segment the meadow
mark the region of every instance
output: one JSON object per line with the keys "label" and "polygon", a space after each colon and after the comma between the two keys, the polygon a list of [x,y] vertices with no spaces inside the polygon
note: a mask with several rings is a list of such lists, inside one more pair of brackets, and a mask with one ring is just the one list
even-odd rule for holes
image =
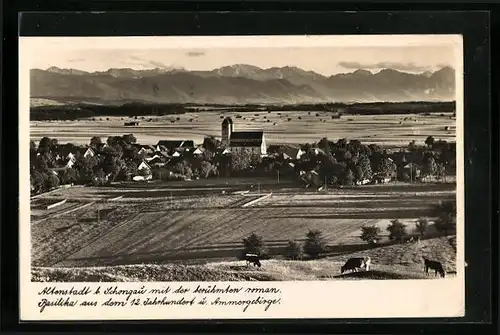
{"label": "meadow", "polygon": [[[52,212],[45,216],[42,209],[37,209],[38,217],[31,217],[32,266],[58,268],[44,271],[66,271],[56,269],[70,267],[78,271],[79,267],[128,266],[134,264],[151,264],[180,263],[178,267],[197,266],[208,274],[228,266],[237,266],[232,271],[243,271],[233,278],[242,278],[249,275],[245,271],[258,271],[244,267],[237,260],[242,249],[242,239],[254,232],[262,236],[274,259],[264,265],[265,272],[257,274],[278,278],[279,269],[284,266],[296,276],[306,278],[306,269],[296,275],[289,267],[297,268],[301,262],[289,263],[281,259],[288,240],[303,242],[308,229],[321,229],[328,246],[328,259],[333,265],[326,266],[324,270],[311,272],[318,278],[335,271],[348,255],[372,255],[381,272],[394,268],[421,273],[421,255],[427,254],[446,263],[453,269],[455,253],[447,237],[435,238],[432,223],[428,233],[434,237],[422,241],[420,245],[408,244],[371,248],[359,238],[363,225],[378,225],[381,229],[383,243],[388,242],[386,228],[391,219],[399,219],[406,224],[409,233],[413,233],[415,222],[420,216],[427,216],[438,201],[453,198],[455,194],[455,184],[397,185],[393,184],[359,187],[355,189],[333,190],[324,193],[314,192],[278,190],[269,197],[248,207],[240,207],[260,196],[252,193],[246,196],[229,193],[223,194],[215,187],[210,194],[201,195],[176,193],[170,183],[163,186],[159,185],[146,190],[140,187],[76,187],[60,189],[33,200],[32,207],[43,199],[53,202],[67,198],[81,206],[68,213],[66,206],[60,209],[62,213]],[[152,197],[137,196],[152,192]],[[390,255],[382,248],[392,248]],[[176,189],[189,189],[179,184]],[[307,267],[315,263],[305,262]]]}
{"label": "meadow", "polygon": [[140,144],[155,144],[162,139],[191,139],[198,143],[202,143],[205,136],[210,135],[220,138],[222,118],[228,116],[233,119],[235,131],[263,129],[268,144],[299,144],[317,141],[324,136],[333,139],[345,138],[358,140],[390,147],[398,147],[405,146],[411,141],[423,142],[427,136],[455,141],[455,119],[452,113],[411,114],[389,115],[344,115],[340,118],[333,118],[334,113],[322,111],[280,111],[234,112],[202,111],[177,115],[161,116],[146,116],[138,118],[139,126],[124,126],[124,122],[128,122],[135,119],[131,117],[101,117],[82,119],[71,121],[30,121],[30,138],[36,142],[45,136],[58,139],[60,143],[70,142],[79,145],[88,144],[91,137],[98,136],[105,139],[111,136],[133,133]]}

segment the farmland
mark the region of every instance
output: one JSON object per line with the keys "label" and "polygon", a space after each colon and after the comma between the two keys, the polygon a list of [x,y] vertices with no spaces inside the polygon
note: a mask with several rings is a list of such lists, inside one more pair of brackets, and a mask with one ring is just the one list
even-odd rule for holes
{"label": "farmland", "polygon": [[[237,188],[221,185],[207,185],[176,182],[148,186],[74,187],[60,189],[32,200],[32,210],[37,206],[37,211],[32,213],[31,237],[32,243],[32,265],[38,267],[74,267],[125,266],[145,263],[163,266],[167,263],[182,263],[175,266],[197,266],[208,273],[220,271],[236,261],[242,248],[241,240],[253,232],[262,236],[271,253],[279,259],[270,261],[268,275],[279,279],[280,267],[300,266],[279,260],[288,240],[303,242],[308,229],[318,229],[322,231],[329,247],[328,258],[335,264],[324,268],[338,267],[347,254],[370,254],[381,271],[396,267],[417,273],[422,267],[418,263],[421,255],[427,253],[444,259],[448,265],[454,267],[454,251],[446,237],[423,240],[419,250],[415,245],[391,245],[383,248],[394,248],[388,256],[382,247],[371,249],[360,239],[360,228],[365,225],[377,225],[381,227],[383,240],[387,240],[385,228],[390,220],[398,218],[407,225],[408,232],[413,231],[415,219],[426,216],[438,201],[453,198],[455,194],[455,184],[395,184],[377,185],[319,193],[272,187],[264,183],[259,195],[254,190],[245,195],[233,194]],[[67,198],[72,200],[45,215],[39,203],[45,201],[55,202]],[[271,196],[247,207],[240,206],[260,197],[265,192],[273,192]],[[239,273],[234,278],[242,278],[250,274]],[[304,267],[314,266],[314,262],[305,262]],[[248,184],[242,183],[238,189],[248,188]],[[285,270],[296,274],[300,270]],[[327,274],[314,271],[320,277]],[[198,195],[197,189],[205,190]]]}
{"label": "farmland", "polygon": [[60,143],[70,142],[78,145],[87,144],[92,136],[106,137],[133,133],[139,144],[154,144],[163,139],[191,139],[200,144],[206,135],[220,136],[222,117],[231,116],[235,124],[235,130],[254,129],[261,129],[265,132],[267,142],[274,144],[299,144],[317,141],[320,137],[353,139],[392,147],[405,146],[411,141],[423,142],[427,136],[448,140],[455,140],[455,119],[452,113],[381,115],[345,115],[335,120],[332,112],[321,111],[317,112],[299,111],[277,111],[269,112],[263,111],[239,113],[233,112],[202,111],[170,116],[147,116],[143,119],[139,118],[139,126],[124,126],[124,122],[134,119],[130,117],[109,117],[87,118],[71,121],[30,121],[30,137],[36,142],[45,136],[58,139]]}

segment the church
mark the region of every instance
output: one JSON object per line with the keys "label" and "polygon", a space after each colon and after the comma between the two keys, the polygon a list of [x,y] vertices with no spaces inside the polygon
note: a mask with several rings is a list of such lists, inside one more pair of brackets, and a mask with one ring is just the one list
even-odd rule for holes
{"label": "church", "polygon": [[222,146],[232,152],[241,152],[245,151],[251,153],[255,153],[263,156],[267,154],[267,148],[264,133],[263,131],[234,131],[232,118],[226,117],[222,123],[222,134],[221,142]]}

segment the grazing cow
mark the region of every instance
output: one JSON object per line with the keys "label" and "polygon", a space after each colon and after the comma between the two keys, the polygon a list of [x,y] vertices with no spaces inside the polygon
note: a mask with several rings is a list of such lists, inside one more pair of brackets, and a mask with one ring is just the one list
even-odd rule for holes
{"label": "grazing cow", "polygon": [[371,261],[370,257],[358,257],[356,258],[352,258],[348,259],[346,263],[341,267],[341,275],[345,272],[350,271],[357,272],[359,268],[360,269],[364,267],[365,271],[369,271],[369,268]]}
{"label": "grazing cow", "polygon": [[259,256],[255,254],[246,254],[245,256],[246,264],[248,267],[251,263],[252,264],[255,266],[261,267],[261,263],[259,259]]}
{"label": "grazing cow", "polygon": [[440,277],[445,277],[445,272],[443,267],[441,263],[437,261],[426,259],[428,258],[423,257],[424,261],[424,271],[428,276],[429,269],[434,270],[436,276],[438,273],[442,276]]}

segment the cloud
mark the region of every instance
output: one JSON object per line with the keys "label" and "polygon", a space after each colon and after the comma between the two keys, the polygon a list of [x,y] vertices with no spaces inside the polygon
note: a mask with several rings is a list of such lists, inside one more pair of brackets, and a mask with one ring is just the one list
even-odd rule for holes
{"label": "cloud", "polygon": [[187,52],[186,55],[190,57],[197,57],[204,56],[205,54],[205,52],[201,51],[189,51],[191,52]]}
{"label": "cloud", "polygon": [[339,62],[339,66],[349,69],[384,69],[384,68],[404,71],[413,72],[421,72],[431,70],[432,68],[428,66],[423,66],[417,65],[413,63],[387,62],[369,63],[365,64],[357,62]]}
{"label": "cloud", "polygon": [[81,62],[85,61],[85,60],[81,58],[76,58],[78,59],[70,59],[67,61],[73,63],[77,62]]}

